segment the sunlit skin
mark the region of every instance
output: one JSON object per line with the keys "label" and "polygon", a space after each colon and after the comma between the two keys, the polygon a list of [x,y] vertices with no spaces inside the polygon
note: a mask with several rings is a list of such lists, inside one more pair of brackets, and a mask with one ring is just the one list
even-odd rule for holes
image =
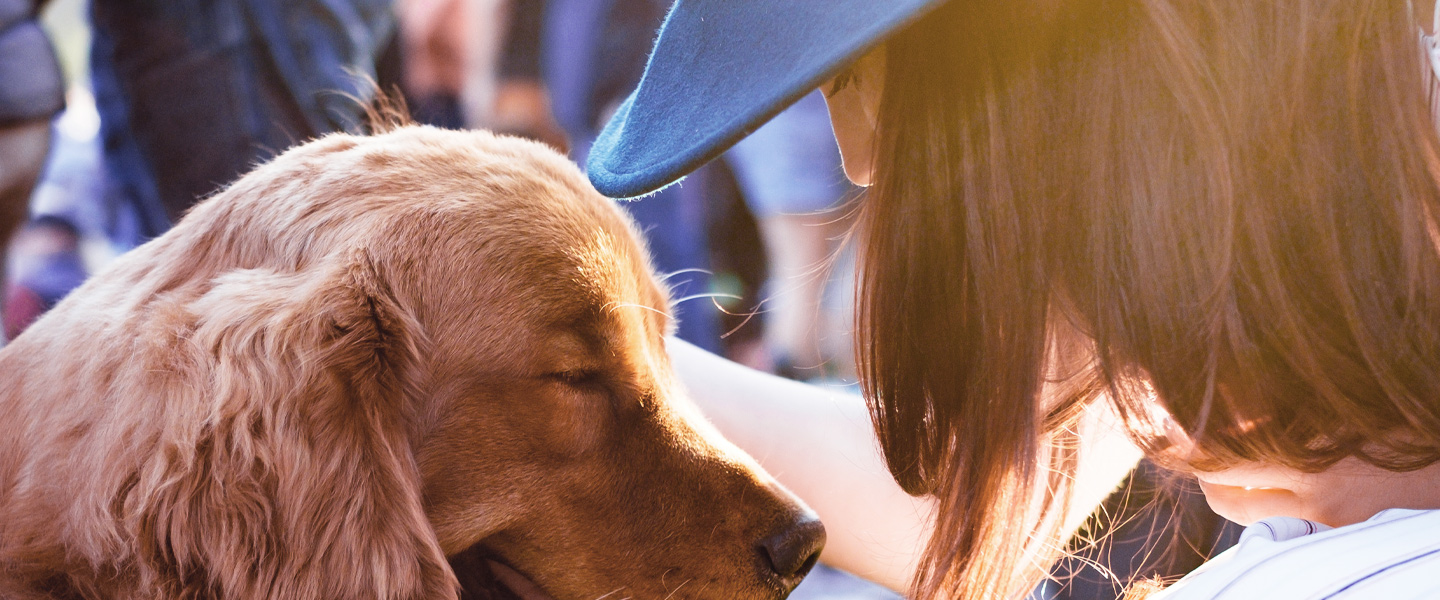
{"label": "sunlit skin", "polygon": [[[1220,471],[1195,473],[1212,509],[1225,518],[1243,525],[1278,516],[1302,518],[1335,527],[1358,523],[1388,508],[1440,509],[1440,464],[1405,473],[1390,472],[1355,459],[1348,459],[1321,473],[1307,473],[1275,465],[1257,463],[1240,465]],[[873,178],[876,129],[885,70],[884,46],[859,59],[843,77],[849,81],[826,96],[833,129],[841,152],[847,177],[856,185],[869,186]],[[1420,0],[1414,3],[1418,21],[1429,26],[1437,9],[1436,0]],[[828,92],[835,87],[833,79],[820,88]]]}
{"label": "sunlit skin", "polygon": [[1313,474],[1273,465],[1247,464],[1216,472],[1202,472],[1196,474],[1208,503],[1217,514],[1241,524],[1249,524],[1266,518],[1278,516],[1297,517],[1337,527],[1364,521],[1382,510],[1393,508],[1428,509],[1440,508],[1440,463],[1407,474],[1387,471],[1355,459],[1346,459],[1325,471]]}
{"label": "sunlit skin", "polygon": [[870,186],[872,178],[875,136],[884,73],[885,55],[882,47],[860,58],[843,77],[847,78],[847,83],[835,90],[835,81],[827,82],[821,89],[826,91],[827,101],[833,130],[841,151],[844,170],[848,179],[859,186]]}

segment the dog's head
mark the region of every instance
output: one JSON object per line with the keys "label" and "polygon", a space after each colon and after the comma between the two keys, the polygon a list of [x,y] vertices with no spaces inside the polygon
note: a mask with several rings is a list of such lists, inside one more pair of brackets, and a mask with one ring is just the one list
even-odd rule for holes
{"label": "dog's head", "polygon": [[[744,455],[714,433],[690,404],[670,371],[664,338],[672,326],[666,293],[651,274],[647,257],[629,221],[613,203],[594,192],[569,162],[516,141],[489,140],[492,164],[454,164],[457,187],[445,192],[460,199],[472,193],[462,174],[466,170],[495,171],[503,187],[428,224],[406,220],[400,239],[425,229],[448,230],[449,248],[426,257],[426,267],[410,289],[430,326],[434,409],[415,453],[426,485],[427,511],[447,555],[475,544],[559,598],[770,598],[784,595],[810,569],[824,539],[818,521]],[[473,257],[468,262],[445,259],[455,255]]]}
{"label": "dog's head", "polygon": [[572,164],[535,144],[480,134],[408,130],[389,135],[375,152],[395,156],[431,196],[391,223],[390,243],[405,265],[385,275],[428,333],[426,414],[417,422],[415,453],[425,490],[427,515],[447,556],[477,545],[477,550],[530,578],[555,598],[777,598],[785,595],[810,568],[823,542],[823,530],[813,516],[742,453],[714,432],[688,401],[669,368],[664,339],[672,326],[666,292],[652,275],[647,256],[632,225],[615,204],[594,191]]}
{"label": "dog's head", "polygon": [[86,287],[57,315],[85,314],[87,303],[116,303],[123,320],[143,319],[127,372],[114,387],[137,386],[166,402],[161,458],[140,459],[118,500],[149,564],[172,565],[178,584],[240,595],[448,597],[456,585],[446,557],[467,556],[464,570],[491,567],[521,597],[542,591],[559,600],[650,598],[776,599],[786,595],[816,560],[824,533],[812,514],[697,416],[669,368],[665,345],[670,309],[631,224],[613,203],[595,193],[572,164],[539,144],[478,133],[407,127],[372,137],[330,136],[286,153],[196,208],[171,234],[125,258],[115,271]]}

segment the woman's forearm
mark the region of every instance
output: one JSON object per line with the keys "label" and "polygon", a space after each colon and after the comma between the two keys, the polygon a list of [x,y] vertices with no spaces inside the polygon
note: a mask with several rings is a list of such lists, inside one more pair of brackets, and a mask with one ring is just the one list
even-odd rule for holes
{"label": "woman's forearm", "polygon": [[[932,525],[932,501],[908,496],[896,484],[884,464],[863,399],[852,394],[788,380],[746,368],[673,338],[668,344],[676,372],[708,419],[732,442],[751,455],[778,480],[812,507],[826,524],[828,540],[821,557],[825,562],[903,592],[908,586]],[[1067,533],[1075,531],[1089,513],[1112,492],[1141,456],[1123,433],[1107,402],[1091,406],[1081,424],[1082,443],[1070,514],[1062,530]]]}

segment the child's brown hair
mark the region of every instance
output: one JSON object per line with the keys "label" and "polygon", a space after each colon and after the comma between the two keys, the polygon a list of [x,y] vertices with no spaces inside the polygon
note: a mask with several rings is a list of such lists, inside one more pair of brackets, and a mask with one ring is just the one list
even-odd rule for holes
{"label": "child's brown hair", "polygon": [[1155,455],[1152,397],[1199,443],[1208,467],[1262,460],[1313,472],[1350,456],[1399,472],[1440,460],[1440,143],[1428,114],[1417,23],[1406,3],[1392,0],[1038,0],[1029,2],[952,2],[891,40],[878,135],[875,185],[861,215],[860,354],[862,381],[891,470],[906,490],[937,497],[939,521],[913,588],[916,597],[986,598],[1020,593],[1039,576],[1058,543],[1035,506],[1061,512],[1072,453],[1049,450],[1072,413],[1041,405],[1047,379],[1069,374],[1068,400],[1079,402],[1107,395]]}

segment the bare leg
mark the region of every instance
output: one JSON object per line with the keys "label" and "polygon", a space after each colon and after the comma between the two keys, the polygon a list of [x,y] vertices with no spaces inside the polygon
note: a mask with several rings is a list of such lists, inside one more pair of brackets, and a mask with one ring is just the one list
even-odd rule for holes
{"label": "bare leg", "polygon": [[2,281],[7,257],[8,242],[27,217],[31,192],[39,179],[49,150],[50,140],[49,120],[38,120],[0,127],[0,281]]}
{"label": "bare leg", "polygon": [[0,127],[0,237],[7,241],[27,216],[29,196],[40,176],[48,152],[50,141],[50,129],[48,119]]}
{"label": "bare leg", "polygon": [[[834,212],[803,215],[780,215],[761,219],[759,223],[771,269],[770,276],[772,290],[767,298],[767,313],[766,342],[778,359],[788,360],[801,377],[821,376],[834,369],[825,369],[827,361],[837,358],[824,351],[834,346],[822,338],[830,334],[827,320],[821,318],[823,297],[831,274],[830,268],[849,223]],[[849,361],[841,357],[842,364]]]}
{"label": "bare leg", "polygon": [[9,241],[24,222],[28,214],[30,196],[40,177],[50,146],[50,129],[48,120],[38,120],[0,128],[0,283],[7,283]]}

